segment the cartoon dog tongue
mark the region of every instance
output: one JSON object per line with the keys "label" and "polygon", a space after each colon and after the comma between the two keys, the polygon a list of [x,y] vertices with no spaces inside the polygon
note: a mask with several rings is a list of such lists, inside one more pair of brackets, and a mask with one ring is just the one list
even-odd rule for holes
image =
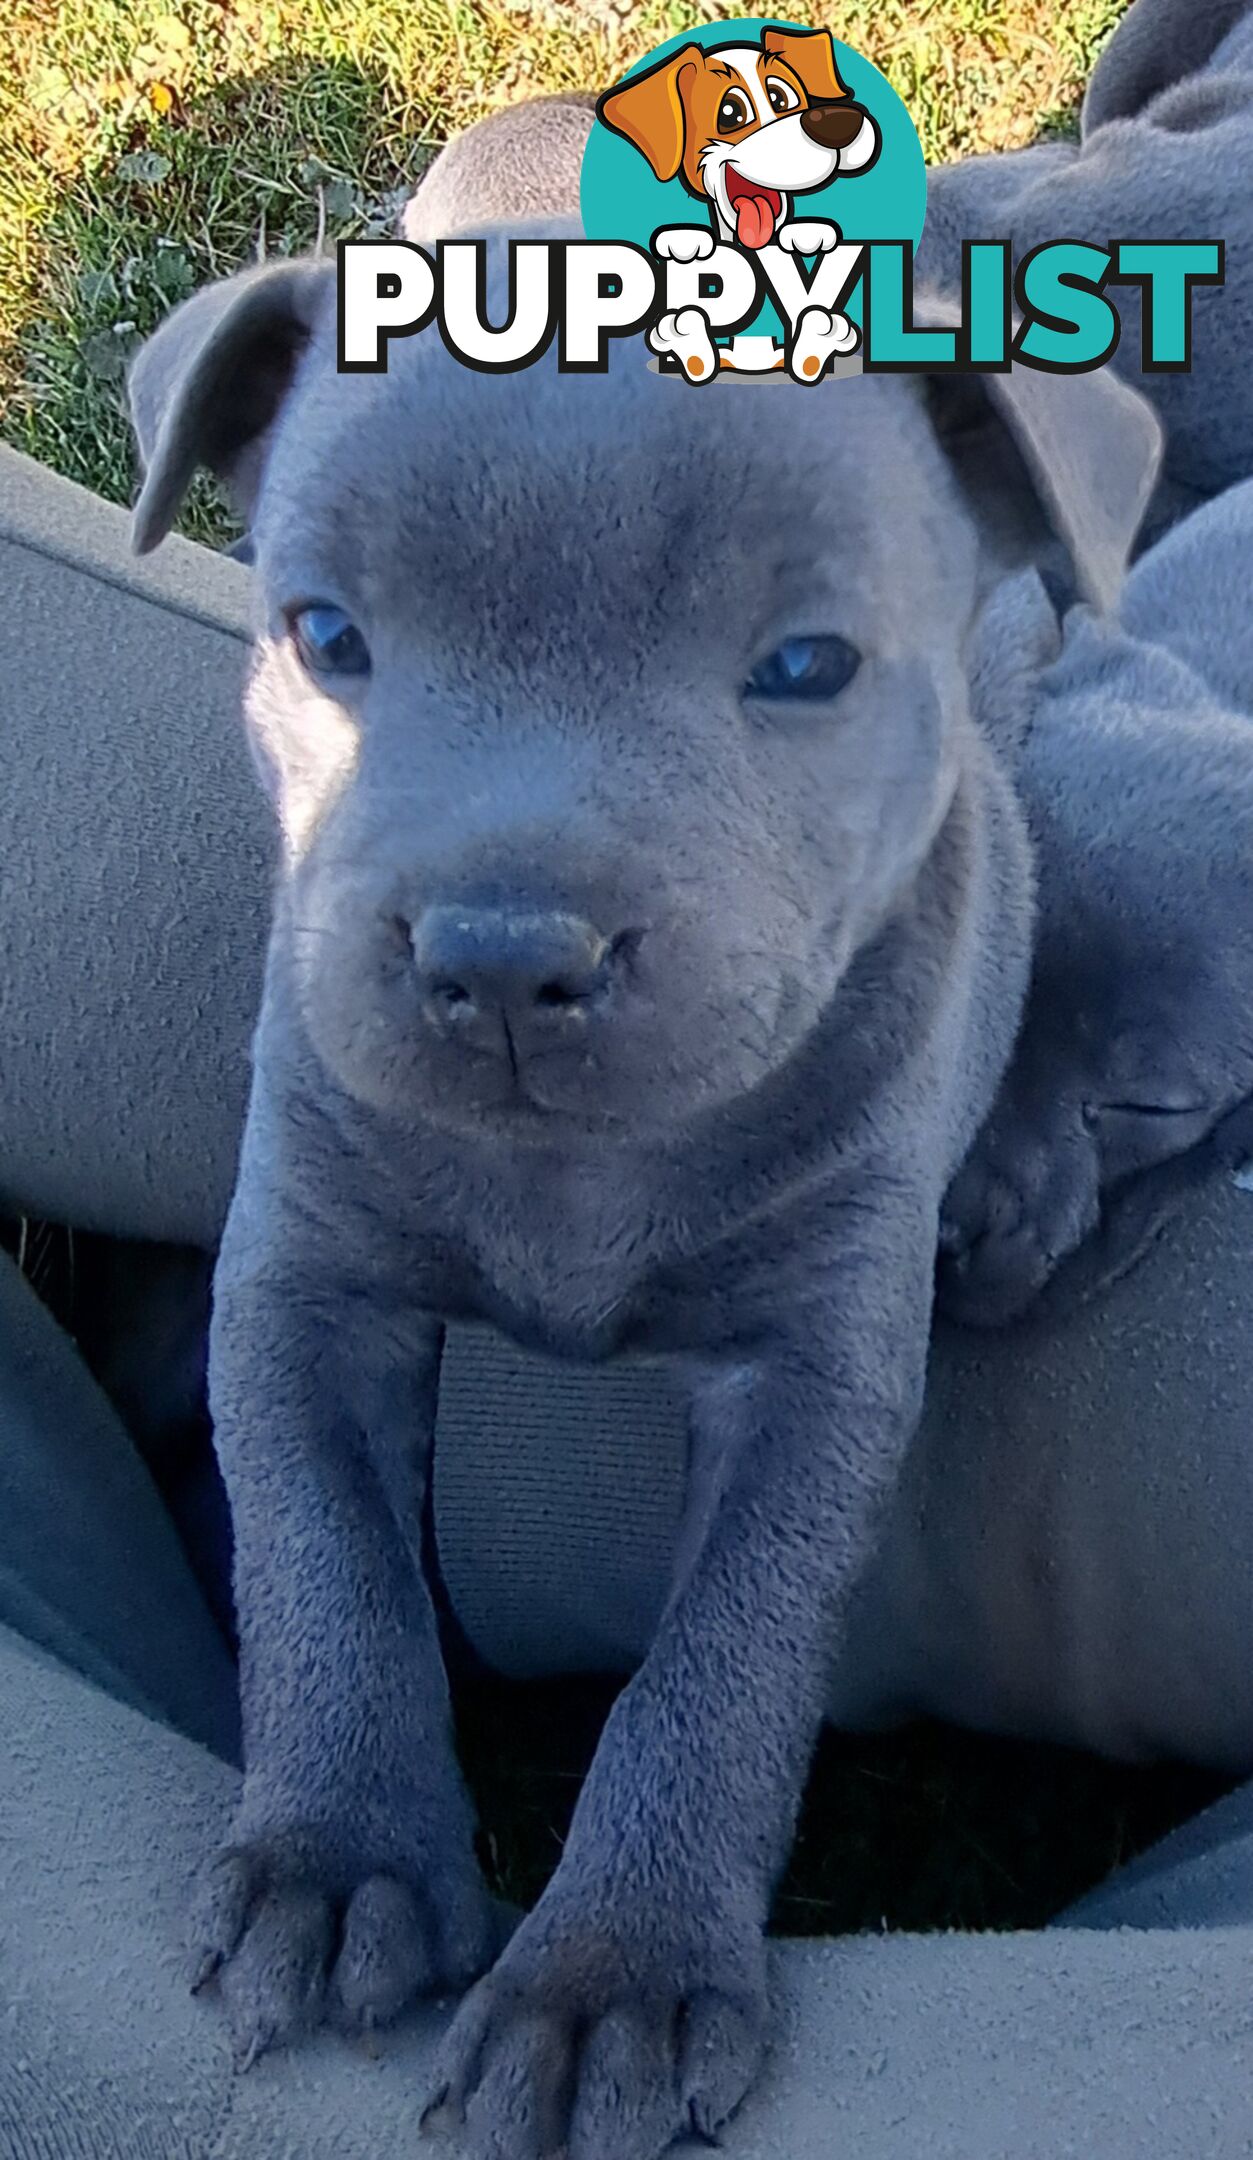
{"label": "cartoon dog tongue", "polygon": [[775,225],[775,210],[771,199],[767,194],[741,193],[736,200],[737,241],[743,248],[756,250],[766,246],[771,240]]}

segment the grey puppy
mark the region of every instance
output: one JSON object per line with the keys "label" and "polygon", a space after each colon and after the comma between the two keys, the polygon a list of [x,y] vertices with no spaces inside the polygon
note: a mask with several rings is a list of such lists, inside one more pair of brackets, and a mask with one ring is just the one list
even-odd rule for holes
{"label": "grey puppy", "polygon": [[1098,1224],[1105,1230],[1085,1287],[1129,1264],[1152,1217],[1118,1206],[1134,1175],[1189,1153],[1253,1094],[1253,634],[1247,605],[1253,549],[1253,482],[1244,482],[1193,513],[1157,544],[1132,570],[1116,619],[1073,609],[1060,633],[1039,579],[1027,572],[1000,593],[985,614],[982,701],[998,727],[1023,734],[1016,765],[1038,859],[1039,901],[1031,994],[1019,1043],[993,1112],[945,1201],[940,1303],[956,1317],[986,1326],[1017,1317]]}
{"label": "grey puppy", "polygon": [[1085,97],[1080,143],[1044,142],[1022,151],[975,157],[930,171],[926,220],[917,259],[918,278],[944,290],[957,290],[965,239],[1009,239],[1015,262],[1038,244],[1070,236],[1104,246],[1114,239],[1222,240],[1225,244],[1225,284],[1195,288],[1192,363],[1189,371],[1141,375],[1140,295],[1134,285],[1110,285],[1123,324],[1112,365],[1153,400],[1166,427],[1165,489],[1153,511],[1152,531],[1195,501],[1253,473],[1253,404],[1246,358],[1253,339],[1253,198],[1247,182],[1253,162],[1253,15],[1248,0],[1136,0],[1101,56]]}
{"label": "grey puppy", "polygon": [[[687,2128],[712,2135],[752,2082],[767,2031],[763,1931],[820,1720],[828,1662],[920,1406],[941,1195],[989,1106],[1016,1029],[1030,953],[1030,860],[1005,764],[970,718],[966,653],[981,594],[978,538],[936,433],[948,390],[897,376],[697,397],[619,349],[606,376],[466,371],[431,333],[395,345],[385,375],[336,374],[334,270],[292,262],[203,294],[166,323],[137,365],[136,408],[152,422],[136,542],[158,541],[199,461],[258,492],[244,503],[256,535],[259,626],[247,724],[285,839],[245,1140],[215,1287],[210,1389],[236,1532],[247,1777],[231,1846],[208,1867],[197,1921],[197,1974],[217,1974],[245,2058],[329,2014],[357,2027],[474,1977],[493,1948],[419,1547],[443,1320],[470,1315],[573,1359],[670,1357],[691,1388],[692,1490],[672,1593],[649,1655],[609,1717],[556,1877],[449,2030],[432,2109],[462,2119],[473,2153],[649,2160]],[[1018,370],[989,387],[1033,470],[1054,475],[1050,505],[1088,592],[1112,591],[1155,470],[1159,436],[1149,408],[1107,374],[1069,381]],[[504,308],[503,245],[491,246],[488,308]],[[1105,452],[1114,492],[1067,440]]]}
{"label": "grey puppy", "polygon": [[574,216],[578,210],[582,161],[595,118],[596,98],[591,94],[572,93],[528,99],[490,115],[453,138],[434,158],[400,213],[399,235],[415,244],[430,245],[454,232],[477,232],[508,218],[509,222]]}
{"label": "grey puppy", "polygon": [[[1132,1175],[1183,1156],[1249,1093],[1250,819],[1249,640],[1240,602],[1247,585],[1249,506],[1242,490],[1152,553],[1132,577],[1118,626],[1071,618],[1060,659],[1038,580],[1009,588],[989,620],[986,718],[1026,736],[1017,771],[1037,848],[1041,898],[1032,993],[1019,1047],[994,1113],[946,1206],[940,1301],[956,1317],[986,1325],[1017,1316],[1098,1225],[1103,1235],[1067,1283],[1086,1292],[1130,1263],[1155,1214]],[[965,237],[1010,236],[1016,259],[1049,237],[1218,237],[1226,242],[1226,285],[1197,291],[1193,367],[1183,374],[1140,375],[1134,291],[1114,289],[1128,320],[1115,362],[1152,397],[1167,424],[1165,474],[1141,536],[1152,538],[1207,495],[1253,475],[1253,405],[1246,363],[1253,308],[1246,272],[1247,173],[1253,154],[1253,14],[1246,0],[1136,0],[1103,53],[1085,96],[1081,140],[964,161],[931,173],[920,273],[955,287]],[[965,446],[1003,562],[1039,554],[1037,540],[1000,506],[1004,491],[976,428]]]}

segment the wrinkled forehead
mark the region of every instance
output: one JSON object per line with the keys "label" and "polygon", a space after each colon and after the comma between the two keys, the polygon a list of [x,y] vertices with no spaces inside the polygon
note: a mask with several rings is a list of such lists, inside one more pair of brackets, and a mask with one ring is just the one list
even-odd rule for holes
{"label": "wrinkled forehead", "polygon": [[257,521],[263,576],[300,594],[313,578],[330,579],[347,598],[366,585],[385,608],[421,589],[429,615],[456,630],[486,600],[524,621],[598,606],[605,593],[647,595],[655,611],[770,609],[777,587],[793,588],[818,572],[882,597],[916,550],[939,460],[920,405],[898,382],[855,377],[809,389],[786,382],[717,382],[701,390],[651,370],[639,339],[614,351],[607,374],[561,372],[551,356],[514,374],[484,374],[453,361],[433,330],[393,346],[385,375],[337,375],[331,358],[305,373],[280,432]]}

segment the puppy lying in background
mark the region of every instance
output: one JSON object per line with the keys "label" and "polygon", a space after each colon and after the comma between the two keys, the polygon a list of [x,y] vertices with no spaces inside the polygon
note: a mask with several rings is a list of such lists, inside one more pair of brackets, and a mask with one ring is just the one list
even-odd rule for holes
{"label": "puppy lying in background", "polygon": [[1116,619],[1073,609],[1059,634],[1040,581],[1025,572],[990,605],[981,640],[988,656],[980,699],[993,728],[1022,734],[1016,770],[1037,856],[1039,894],[1031,991],[1021,1036],[993,1112],[945,1201],[939,1301],[956,1319],[996,1325],[1022,1313],[1065,1259],[1103,1223],[1106,1233],[1087,1285],[1129,1265],[1152,1218],[1117,1205],[1134,1175],[1189,1153],[1253,1092],[1253,633],[1248,606],[1253,547],[1253,482],[1244,482],[1193,513],[1157,544],[1132,570]]}
{"label": "puppy lying in background", "polygon": [[582,161],[595,118],[596,100],[593,94],[573,93],[523,100],[467,128],[438,152],[400,212],[399,237],[427,247],[457,232],[476,233],[505,219],[518,222],[577,215]]}
{"label": "puppy lying in background", "polygon": [[[1020,1044],[994,1113],[946,1203],[939,1301],[955,1318],[997,1324],[1023,1312],[1065,1259],[1101,1225],[1103,1236],[1074,1282],[1088,1290],[1129,1264],[1155,1219],[1130,1182],[1134,1174],[1185,1155],[1251,1092],[1253,779],[1253,657],[1244,612],[1253,517],[1242,486],[1154,547],[1132,576],[1117,624],[1068,616],[1060,658],[1038,667],[1044,592],[1029,580],[1002,601],[1001,655],[991,667],[983,713],[995,729],[1016,711],[1025,736],[1017,776],[1037,848],[1040,894],[1034,979]],[[1253,474],[1253,403],[1246,362],[1253,317],[1244,235],[1253,144],[1253,11],[1245,0],[1136,0],[1103,53],[1084,102],[1081,140],[972,159],[932,171],[918,275],[944,286],[958,282],[963,238],[1007,234],[1017,257],[1058,233],[1224,239],[1226,284],[1196,291],[1192,370],[1142,376],[1132,290],[1117,289],[1120,310],[1132,309],[1115,362],[1155,403],[1166,425],[1164,479],[1145,524],[1150,539],[1208,496]],[[1004,561],[1035,553],[996,500],[1003,476],[976,429],[964,447],[964,465]]]}
{"label": "puppy lying in background", "polygon": [[[700,1462],[670,1600],[649,1655],[610,1716],[555,1879],[452,2025],[431,2109],[463,2120],[471,2153],[650,2160],[685,2130],[712,2136],[754,2078],[766,2031],[764,1920],[793,1829],[834,1643],[919,1412],[941,1197],[985,1117],[1014,1039],[1030,958],[1031,868],[1006,763],[971,717],[966,660],[982,588],[979,540],[942,446],[948,384],[866,376],[762,396],[694,399],[622,348],[605,376],[461,369],[431,336],[398,341],[383,376],[336,372],[334,266],[291,261],[211,288],[171,316],[139,358],[134,388],[147,468],[136,541],[155,545],[201,461],[239,488],[256,536],[258,635],[247,722],[285,840],[239,1181],[215,1281],[210,1391],[235,1532],[247,1776],[230,1846],[208,1866],[197,1924],[197,1977],[216,1974],[245,2060],[327,2014],[358,2028],[481,1972],[493,1948],[419,1547],[443,1320],[475,1316],[566,1358],[666,1355],[687,1380]],[[1158,430],[1145,404],[1106,373],[1067,383],[1016,369],[986,386],[1031,471],[1067,472],[1050,505],[1084,591],[1113,591],[1157,466]],[[697,544],[718,524],[754,531],[751,555]],[[491,245],[489,308],[504,304],[504,248]]]}
{"label": "puppy lying in background", "polygon": [[1010,238],[1016,262],[1036,245],[1065,235],[1105,245],[1112,238],[1219,239],[1225,242],[1225,283],[1194,290],[1194,333],[1190,371],[1142,374],[1138,289],[1110,283],[1123,328],[1111,365],[1153,401],[1166,428],[1165,487],[1150,516],[1150,532],[1207,495],[1253,474],[1253,400],[1247,360],[1253,340],[1253,197],[1247,181],[1253,166],[1253,11],[1248,0],[1135,0],[1100,57],[1084,102],[1080,143],[1044,142],[1020,151],[971,158],[929,171],[926,220],[915,266],[920,284],[957,291],[964,239]]}

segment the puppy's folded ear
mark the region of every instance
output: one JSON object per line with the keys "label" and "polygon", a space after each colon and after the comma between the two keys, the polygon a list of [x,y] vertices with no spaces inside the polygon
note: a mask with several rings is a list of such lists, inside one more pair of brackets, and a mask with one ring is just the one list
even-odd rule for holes
{"label": "puppy's folded ear", "polygon": [[259,486],[269,435],[314,324],[334,290],[335,264],[307,259],[257,267],[202,290],[173,311],[139,350],[128,379],[129,408],[146,476],[132,519],[132,542],[137,553],[150,552],[168,533],[196,469],[204,465],[223,483],[235,507],[248,518]]}
{"label": "puppy's folded ear", "polygon": [[[1052,531],[1068,553],[1078,594],[1105,611],[1119,595],[1127,564],[1160,471],[1163,439],[1160,423],[1148,400],[1105,367],[1067,377],[1016,363],[1004,374],[935,375],[927,380],[927,396],[935,425],[985,531],[1006,541],[1006,568],[1032,554],[1026,535]],[[948,301],[932,296],[919,300],[916,318],[925,324],[952,327],[959,313]]]}
{"label": "puppy's folded ear", "polygon": [[1032,727],[1042,673],[1058,658],[1062,641],[1061,623],[1038,571],[1028,567],[999,580],[985,599],[974,622],[967,652],[967,671],[972,715],[1013,766],[1017,764]]}
{"label": "puppy's folded ear", "polygon": [[603,94],[596,105],[599,121],[628,140],[645,157],[659,180],[670,181],[678,174],[684,155],[686,136],[685,86],[708,64],[700,47],[693,44]]}

